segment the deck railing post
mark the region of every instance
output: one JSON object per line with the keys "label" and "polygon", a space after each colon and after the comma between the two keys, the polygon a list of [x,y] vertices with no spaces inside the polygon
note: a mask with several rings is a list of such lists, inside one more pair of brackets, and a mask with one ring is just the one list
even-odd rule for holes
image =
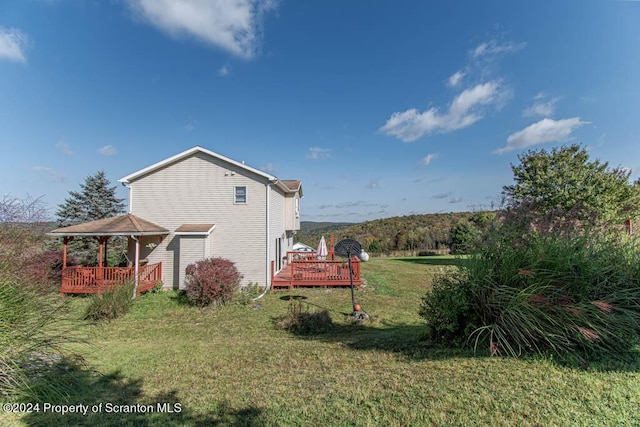
{"label": "deck railing post", "polygon": [[271,260],[271,266],[270,264],[271,270],[271,283],[273,283],[275,275],[275,261],[273,260]]}
{"label": "deck railing post", "polygon": [[295,259],[293,262],[292,260],[292,266],[290,278],[289,283],[289,287],[293,287],[293,280],[295,276],[296,272],[295,273],[297,262]]}

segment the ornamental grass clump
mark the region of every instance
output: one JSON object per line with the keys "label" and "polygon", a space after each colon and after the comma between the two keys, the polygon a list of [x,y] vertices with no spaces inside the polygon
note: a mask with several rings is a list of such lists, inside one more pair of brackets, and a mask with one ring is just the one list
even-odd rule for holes
{"label": "ornamental grass clump", "polygon": [[278,328],[283,329],[298,335],[309,335],[326,333],[334,329],[334,324],[327,309],[311,312],[309,309],[309,305],[299,300],[291,300],[288,307],[286,315],[275,319],[275,323]]}
{"label": "ornamental grass clump", "polygon": [[236,293],[239,289],[242,276],[237,269],[232,261],[222,258],[208,258],[187,266],[185,279],[186,289],[186,295],[190,302],[200,307],[218,304],[225,304],[231,301]]}
{"label": "ornamental grass clump", "polygon": [[113,320],[122,316],[128,312],[133,303],[132,297],[134,286],[133,280],[99,294],[95,294],[90,297],[91,299],[85,313],[85,320],[100,321],[108,321]]}
{"label": "ornamental grass clump", "polygon": [[[82,342],[78,332],[78,323],[69,308],[68,302],[49,290],[56,285],[48,275],[48,263],[30,263],[44,251],[44,240],[41,234],[24,227],[6,224],[0,221],[0,402],[34,401],[62,401],[69,392],[68,386],[61,378],[50,374],[53,367],[62,364],[71,354],[66,344]],[[0,200],[0,214],[4,203]]]}
{"label": "ornamental grass clump", "polygon": [[424,297],[420,314],[427,322],[431,338],[452,342],[466,341],[476,348],[487,348],[492,355],[506,355],[517,356],[528,353],[568,355],[576,354],[585,360],[600,357],[622,357],[634,349],[640,341],[640,245],[638,241],[618,234],[583,230],[572,235],[545,234],[516,235],[503,231],[458,271],[436,279],[433,291]]}

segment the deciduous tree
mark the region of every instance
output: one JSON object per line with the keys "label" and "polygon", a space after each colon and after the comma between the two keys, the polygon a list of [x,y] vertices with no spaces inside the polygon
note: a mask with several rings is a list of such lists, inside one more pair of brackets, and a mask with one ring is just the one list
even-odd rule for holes
{"label": "deciduous tree", "polygon": [[629,179],[630,172],[620,167],[610,168],[608,163],[598,160],[590,161],[588,151],[579,145],[571,145],[553,149],[549,152],[543,149],[538,151],[531,150],[519,156],[520,163],[512,166],[515,184],[503,186],[503,193],[507,198],[507,207],[518,215],[529,218],[533,222],[557,222],[572,220],[584,225],[622,224],[625,220],[635,218],[640,212],[637,185],[630,184]]}

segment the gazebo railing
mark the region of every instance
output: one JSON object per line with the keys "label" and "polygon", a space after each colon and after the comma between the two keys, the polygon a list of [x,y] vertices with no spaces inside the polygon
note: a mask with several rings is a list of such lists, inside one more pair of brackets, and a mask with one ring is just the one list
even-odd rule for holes
{"label": "gazebo railing", "polygon": [[[98,293],[103,292],[114,286],[133,280],[135,273],[134,267],[101,267],[71,266],[63,269],[62,274],[62,282],[60,290],[60,294],[71,293]],[[138,272],[139,292],[143,292],[152,288],[156,283],[162,279],[162,263],[157,263],[140,267]]]}

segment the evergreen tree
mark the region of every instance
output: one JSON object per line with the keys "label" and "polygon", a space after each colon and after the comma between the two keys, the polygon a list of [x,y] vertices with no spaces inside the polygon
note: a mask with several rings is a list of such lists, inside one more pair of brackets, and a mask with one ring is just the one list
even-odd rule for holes
{"label": "evergreen tree", "polygon": [[116,197],[116,186],[110,186],[110,183],[106,176],[105,172],[101,170],[94,175],[86,178],[84,183],[80,184],[81,192],[69,191],[70,197],[65,199],[64,203],[60,205],[56,213],[60,227],[85,222],[102,219],[118,215],[124,213],[124,199],[120,199]]}
{"label": "evergreen tree", "polygon": [[373,240],[369,246],[368,249],[369,252],[374,253],[378,253],[382,252],[382,248],[379,241],[377,240]]}
{"label": "evergreen tree", "polygon": [[466,254],[470,253],[478,246],[481,239],[481,233],[471,222],[464,220],[457,224],[457,226],[452,230],[452,234],[451,241],[452,239],[451,249],[454,254]]}
{"label": "evergreen tree", "polygon": [[[64,203],[59,205],[56,214],[59,226],[61,227],[112,217],[124,213],[124,200],[116,197],[116,186],[112,186],[106,176],[105,172],[101,170],[94,175],[86,178],[84,183],[80,183],[81,191],[69,191],[70,197],[66,198]],[[78,238],[71,242],[70,249],[76,259],[83,264],[93,264],[97,262],[98,246],[96,239],[90,238]],[[112,240],[111,247],[118,250],[118,252],[124,252],[126,245],[126,239],[117,237]]]}

